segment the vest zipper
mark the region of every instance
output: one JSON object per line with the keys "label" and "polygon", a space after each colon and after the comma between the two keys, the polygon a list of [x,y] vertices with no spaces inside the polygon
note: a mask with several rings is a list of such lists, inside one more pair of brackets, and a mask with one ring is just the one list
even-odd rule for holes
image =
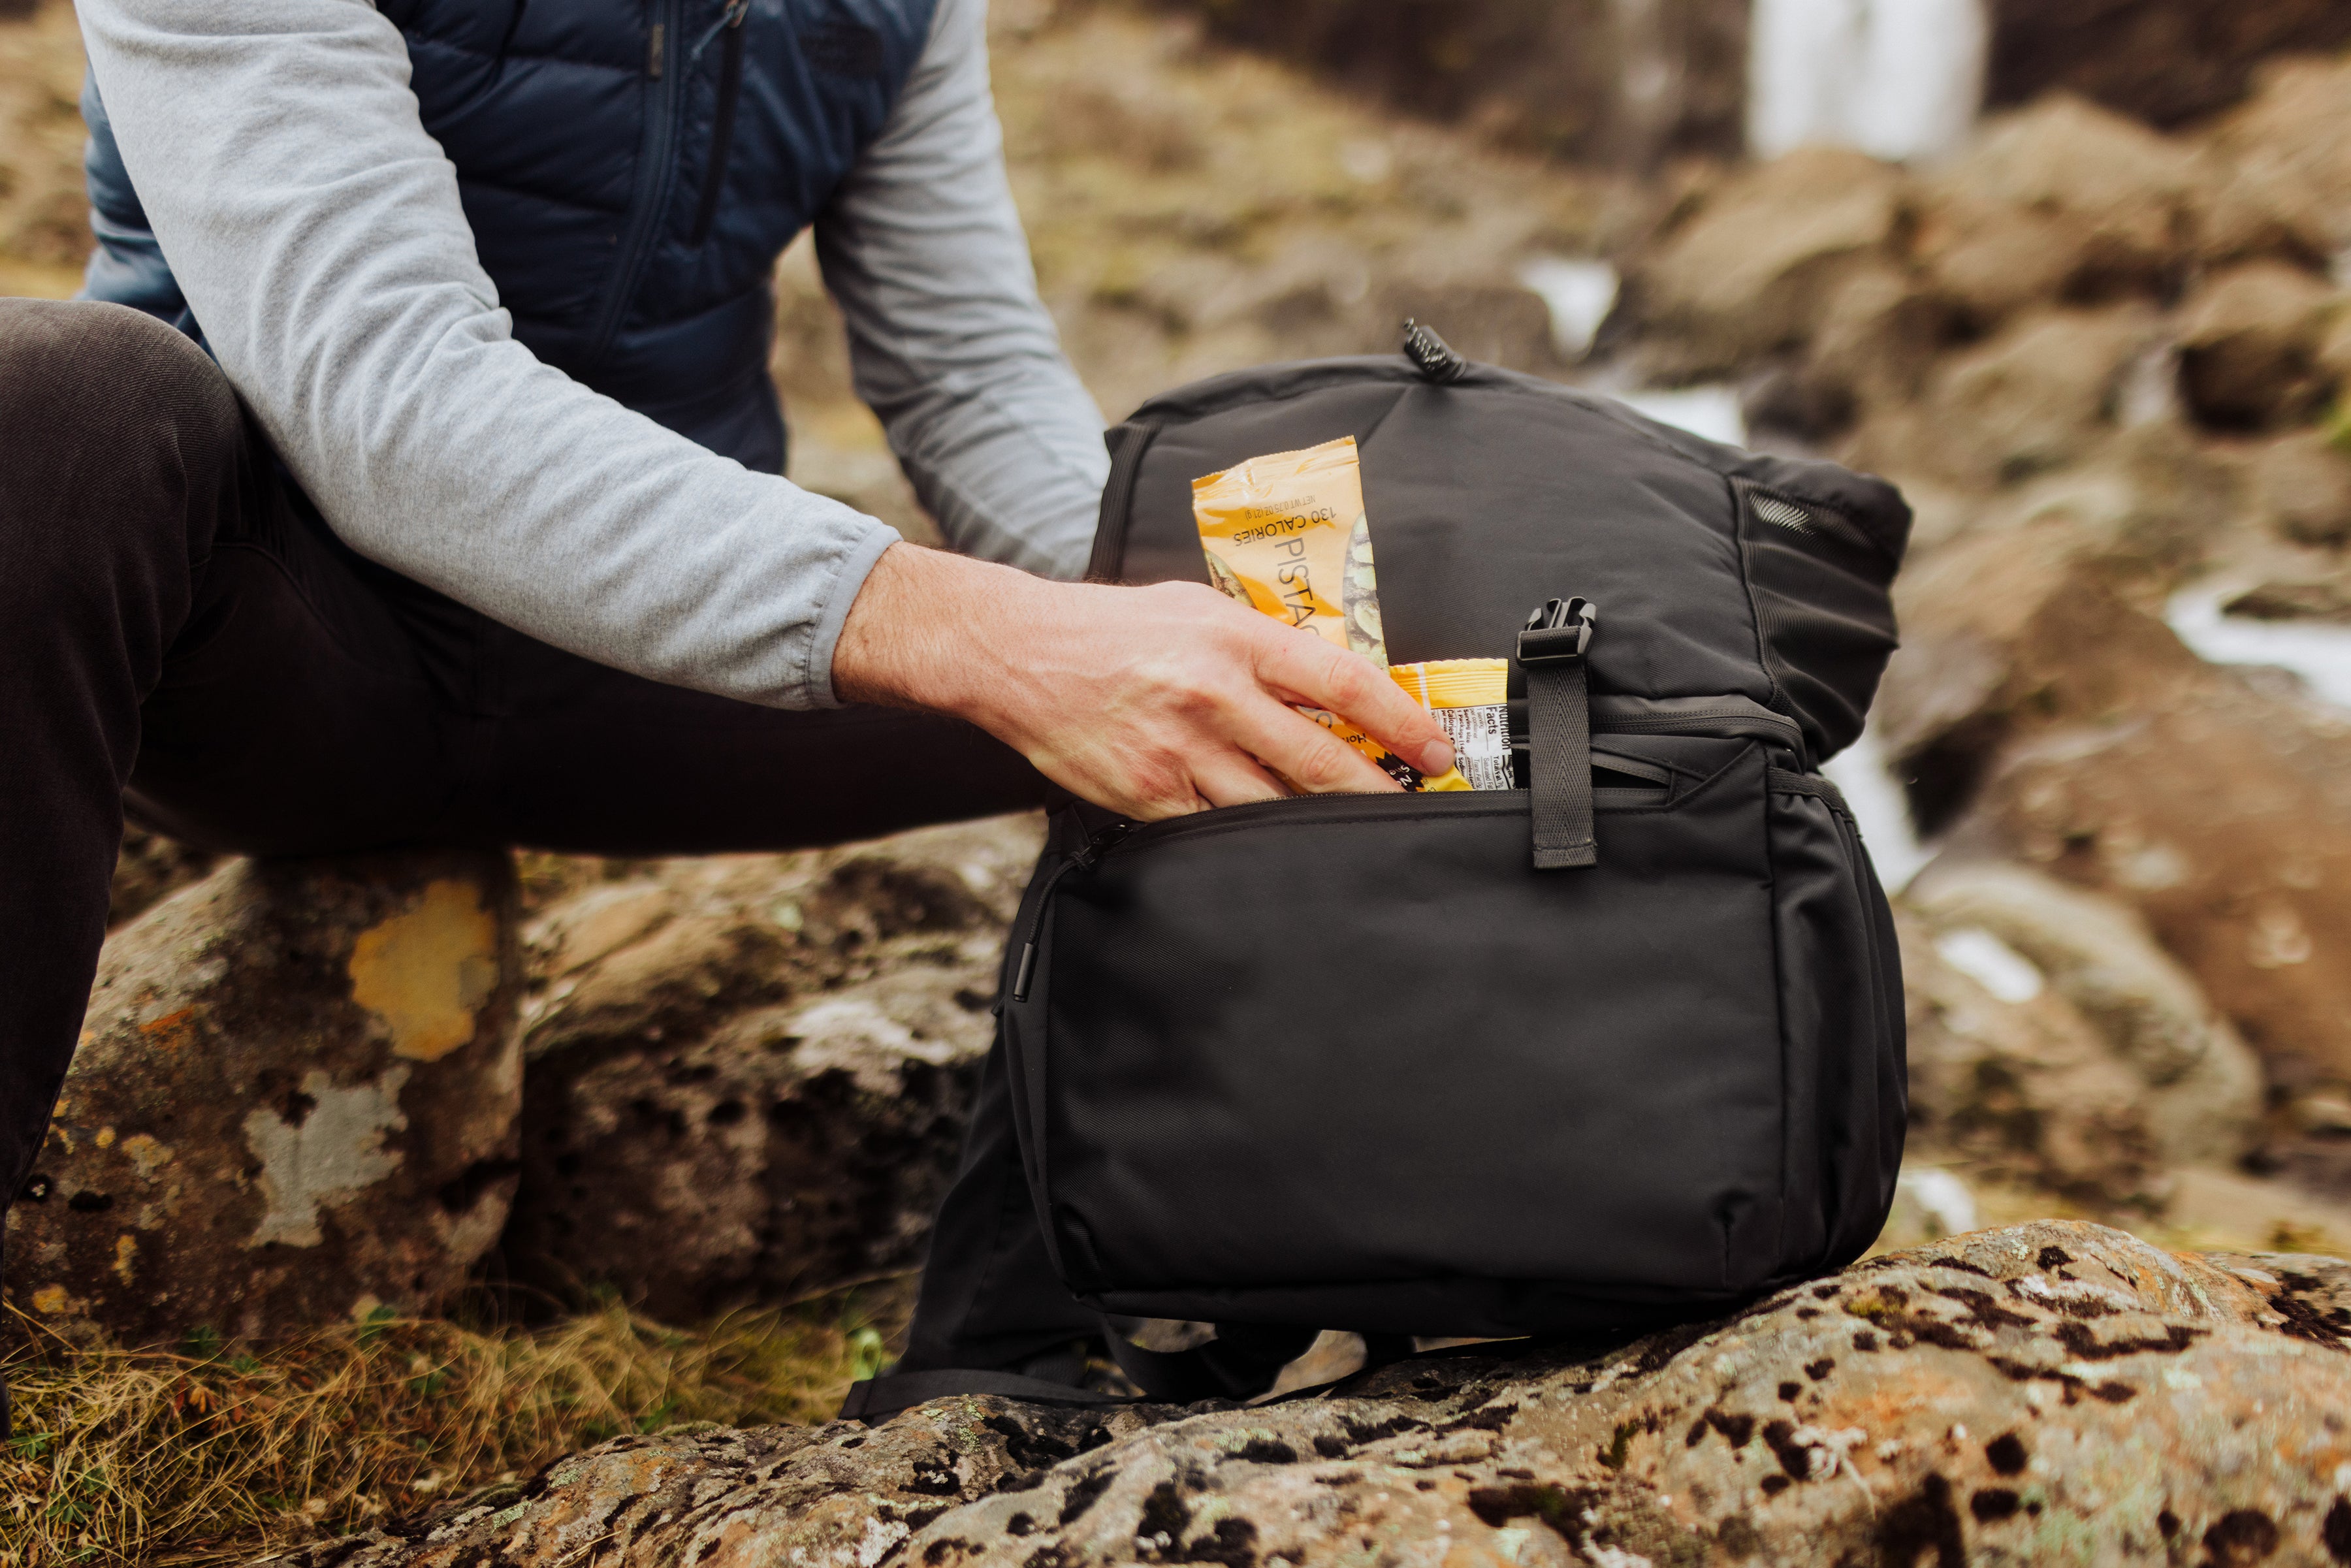
{"label": "vest zipper", "polygon": [[700,247],[709,237],[723,184],[744,67],[744,26],[750,0],[730,0],[721,23],[725,31],[711,145],[705,172],[689,241],[691,246]]}
{"label": "vest zipper", "polygon": [[687,72],[673,68],[672,46],[680,30],[684,0],[656,0],[655,19],[649,34],[646,69],[652,99],[638,158],[638,170],[612,282],[590,337],[584,362],[598,364],[609,350],[628,304],[637,289],[674,179],[673,154],[684,95],[681,86]]}

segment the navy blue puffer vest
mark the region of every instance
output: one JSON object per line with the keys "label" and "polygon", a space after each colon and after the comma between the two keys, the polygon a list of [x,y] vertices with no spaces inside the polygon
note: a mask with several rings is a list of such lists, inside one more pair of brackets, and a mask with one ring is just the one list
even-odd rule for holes
{"label": "navy blue puffer vest", "polygon": [[[423,125],[452,159],[480,257],[526,346],[577,380],[757,470],[781,472],[783,423],[767,366],[773,308],[768,280],[780,251],[816,216],[880,131],[925,43],[935,0],[378,0],[406,39]],[[127,177],[93,83],[82,104],[91,134],[85,162],[99,250],[89,268],[86,295],[133,306],[197,331]]]}

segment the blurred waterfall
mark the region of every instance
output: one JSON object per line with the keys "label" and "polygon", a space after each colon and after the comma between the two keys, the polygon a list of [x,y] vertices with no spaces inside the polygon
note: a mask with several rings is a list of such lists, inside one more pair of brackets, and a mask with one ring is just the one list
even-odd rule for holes
{"label": "blurred waterfall", "polygon": [[1955,151],[1967,135],[1981,103],[1989,38],[1985,0],[1754,0],[1750,37],[1748,125],[1749,149],[1758,157],[1771,158],[1800,145],[1823,143],[1854,146],[1885,159],[1929,161]]}

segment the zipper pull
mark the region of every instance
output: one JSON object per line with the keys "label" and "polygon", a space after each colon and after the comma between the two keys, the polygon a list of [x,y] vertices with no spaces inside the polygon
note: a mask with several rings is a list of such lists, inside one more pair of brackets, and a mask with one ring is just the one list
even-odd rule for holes
{"label": "zipper pull", "polygon": [[1026,1002],[1033,980],[1042,927],[1051,900],[1062,879],[1073,870],[1091,870],[1106,853],[1133,831],[1134,823],[1115,822],[1091,835],[1087,841],[1055,868],[1043,886],[1024,944],[1012,990],[1013,1001]]}
{"label": "zipper pull", "polygon": [[665,24],[656,22],[652,25],[649,38],[646,73],[651,79],[659,80],[664,75],[666,36]]}

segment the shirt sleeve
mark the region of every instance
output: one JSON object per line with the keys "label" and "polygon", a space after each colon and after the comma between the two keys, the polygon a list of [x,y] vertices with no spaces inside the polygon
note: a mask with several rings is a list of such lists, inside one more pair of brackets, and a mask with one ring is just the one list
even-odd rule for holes
{"label": "shirt sleeve", "polygon": [[870,567],[897,535],[876,519],[711,453],[541,363],[519,342],[477,257],[451,163],[422,125],[402,37],[364,0],[79,0],[85,43],[119,148],[162,255],[219,364],[331,527],[358,551],[549,643],[643,676],[777,706],[831,706],[831,654],[843,621]]}
{"label": "shirt sleeve", "polygon": [[928,45],[880,136],[815,225],[820,267],[846,321],[856,391],[874,409],[917,493],[956,549],[1066,579],[1084,573],[1108,467],[1099,412],[1062,351],[1053,320],[1040,299],[1030,256],[1004,168],[1002,134],[990,91],[984,0],[940,0]]}

